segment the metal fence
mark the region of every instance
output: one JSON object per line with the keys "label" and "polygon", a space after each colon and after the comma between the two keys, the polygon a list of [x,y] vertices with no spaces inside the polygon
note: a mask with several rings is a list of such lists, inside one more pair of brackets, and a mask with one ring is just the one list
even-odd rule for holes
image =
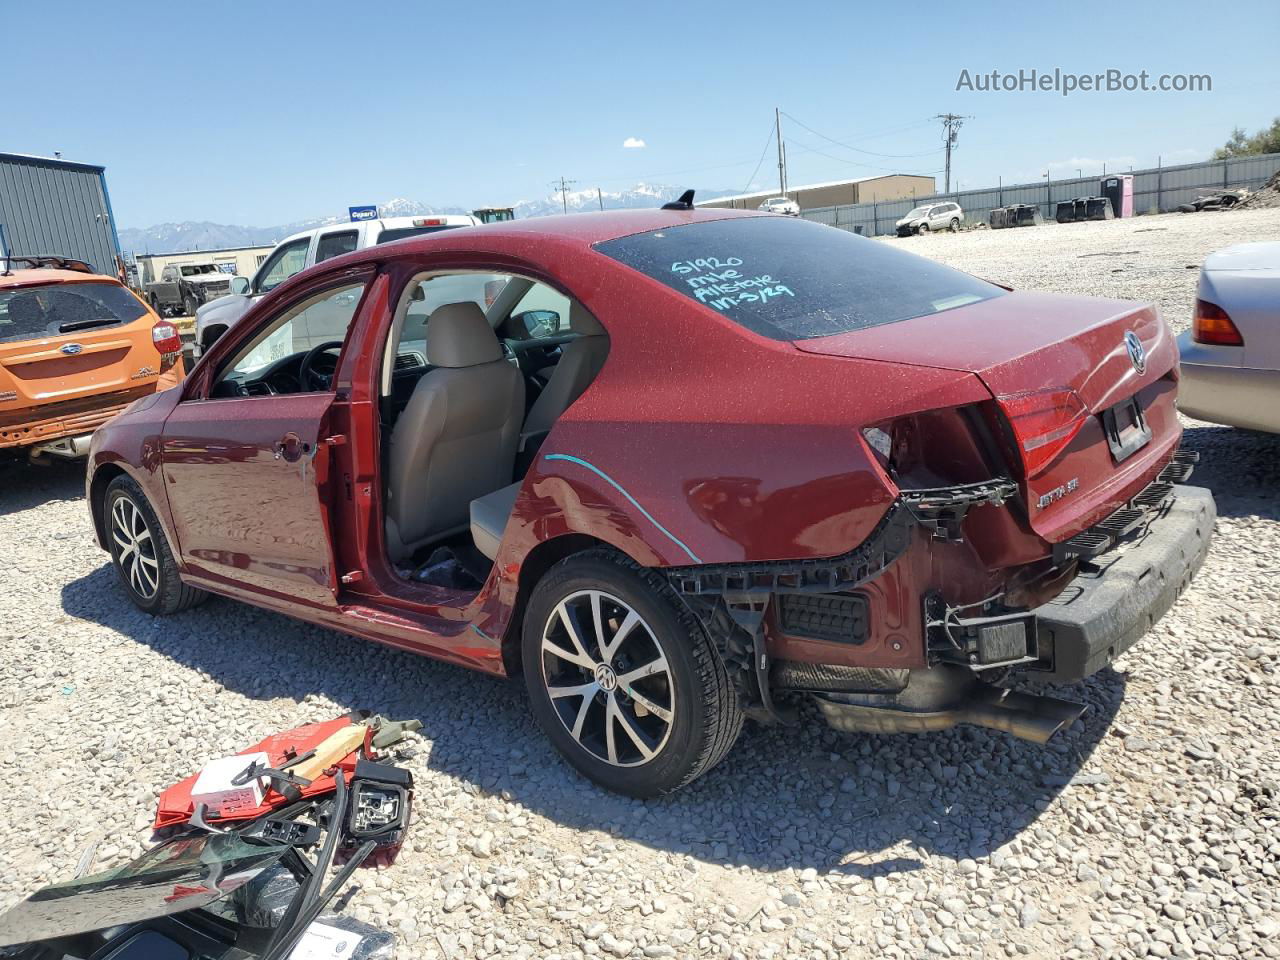
{"label": "metal fence", "polygon": [[[895,223],[915,206],[951,200],[960,204],[968,222],[986,222],[992,209],[1013,204],[1036,204],[1045,219],[1053,219],[1058,202],[1084,196],[1100,196],[1101,176],[1009,185],[908,198],[886,202],[813,208],[802,212],[803,218],[871,236],[895,233]],[[1210,189],[1259,188],[1280,168],[1280,153],[1129,171],[1133,178],[1133,208],[1136,215],[1170,211]]]}

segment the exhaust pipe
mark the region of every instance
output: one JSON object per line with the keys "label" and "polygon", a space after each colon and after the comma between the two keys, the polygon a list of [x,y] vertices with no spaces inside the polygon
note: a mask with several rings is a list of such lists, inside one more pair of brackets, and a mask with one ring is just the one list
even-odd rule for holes
{"label": "exhaust pipe", "polygon": [[29,455],[32,460],[39,460],[47,456],[53,456],[69,460],[85,457],[89,451],[92,437],[91,433],[79,436],[65,437],[32,446],[29,450]]}
{"label": "exhaust pipe", "polygon": [[1053,697],[1002,688],[980,681],[962,667],[939,666],[930,669],[912,670],[907,688],[898,695],[819,693],[815,698],[829,725],[842,732],[919,733],[943,730],[965,723],[1005,732],[1024,740],[1042,745],[1063,729],[1068,727],[1086,711],[1086,705]]}
{"label": "exhaust pipe", "polygon": [[1043,745],[1061,730],[1068,727],[1086,711],[1086,705],[1052,697],[990,687],[982,698],[959,711],[956,722],[963,722],[1006,732],[1024,740]]}

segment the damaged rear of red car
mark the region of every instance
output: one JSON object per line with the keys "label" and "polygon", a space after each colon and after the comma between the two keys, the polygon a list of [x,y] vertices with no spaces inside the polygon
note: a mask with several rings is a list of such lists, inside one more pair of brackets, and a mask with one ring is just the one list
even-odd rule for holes
{"label": "damaged rear of red car", "polygon": [[[607,788],[643,797],[677,790],[726,756],[746,718],[792,721],[797,700],[813,697],[831,724],[843,730],[921,731],[974,722],[1042,742],[1081,713],[1078,703],[1016,691],[1023,678],[1076,682],[1110,663],[1164,613],[1205,557],[1216,511],[1209,492],[1185,485],[1194,459],[1178,452],[1176,343],[1150,305],[1013,292],[875,241],[793,218],[675,207],[517,221],[400,242],[336,258],[283,283],[203,357],[182,390],[132,408],[96,435],[86,491],[96,527],[135,603],[150,612],[176,612],[212,591],[495,674],[524,674],[535,720],[572,765]],[[345,320],[319,343],[272,359],[261,375],[236,363],[325,297],[341,299]],[[431,285],[470,273],[508,276],[492,304],[442,302]],[[421,506],[427,532],[405,539],[406,505]],[[326,350],[332,375],[305,375]],[[442,304],[409,322],[415,303]]]}
{"label": "damaged rear of red car", "polygon": [[[875,243],[809,226],[735,221],[667,231],[601,245],[616,256],[764,338],[787,344],[805,360],[771,363],[738,399],[744,416],[773,425],[770,440],[753,440],[759,476],[692,481],[689,504],[718,530],[753,530],[748,561],[671,568],[671,581],[710,628],[733,638],[725,646],[743,675],[753,675],[753,706],[759,715],[786,718],[783,692],[812,693],[832,726],[848,730],[906,733],[975,722],[1042,743],[1083,711],[1077,703],[1010,690],[1017,677],[1073,683],[1103,668],[1141,636],[1187,585],[1208,550],[1216,510],[1209,491],[1184,485],[1197,457],[1178,451],[1181,430],[1175,411],[1178,355],[1173,337],[1153,306],[1122,301],[1011,292]],[[807,483],[787,485],[796,471],[813,473]],[[852,541],[858,546],[837,554],[832,547]]]}

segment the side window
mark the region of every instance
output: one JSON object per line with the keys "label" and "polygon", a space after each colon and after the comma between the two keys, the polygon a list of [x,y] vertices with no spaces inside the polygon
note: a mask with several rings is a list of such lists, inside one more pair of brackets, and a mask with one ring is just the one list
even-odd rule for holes
{"label": "side window", "polygon": [[[325,343],[341,344],[345,339],[362,297],[365,283],[354,283],[327,290],[291,307],[273,319],[252,338],[220,374],[219,381],[233,380],[242,384],[266,372],[269,366],[284,358],[302,354]],[[273,383],[276,392],[300,392],[299,389],[286,390],[278,383]],[[227,395],[224,391],[215,390],[215,395]],[[337,346],[331,353],[336,358]],[[298,372],[290,369],[289,374]]]}
{"label": "side window", "polygon": [[305,265],[306,256],[311,238],[302,238],[279,247],[270,256],[259,272],[259,278],[256,292],[263,293],[270,291],[290,277],[302,270]]}
{"label": "side window", "polygon": [[162,281],[172,281],[177,279],[177,271],[175,267],[171,266],[164,267],[162,274]]}
{"label": "side window", "polygon": [[352,252],[357,249],[358,232],[353,230],[323,234],[319,239],[317,247],[316,262],[319,263],[331,258],[347,253]]}
{"label": "side window", "polygon": [[512,310],[511,319],[505,327],[513,337],[523,337],[529,339],[548,337],[567,332],[569,328],[570,301],[567,297],[550,287],[540,283],[535,283]]}

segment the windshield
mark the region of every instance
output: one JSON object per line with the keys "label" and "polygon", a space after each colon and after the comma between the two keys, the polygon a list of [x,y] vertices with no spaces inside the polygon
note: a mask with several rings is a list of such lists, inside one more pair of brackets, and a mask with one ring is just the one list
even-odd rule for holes
{"label": "windshield", "polygon": [[437,225],[439,226],[403,228],[389,229],[382,232],[377,241],[378,245],[409,237],[427,234],[455,228],[462,225]]}
{"label": "windshield", "polygon": [[235,891],[281,859],[290,848],[279,844],[252,844],[232,834],[200,833],[174,837],[119,868],[42,888],[0,918],[0,946],[77,934],[207,906]]}
{"label": "windshield", "polygon": [[214,264],[197,265],[183,266],[180,268],[183,276],[192,276],[219,272],[217,268]]}
{"label": "windshield", "polygon": [[773,217],[744,217],[688,224],[597,243],[594,249],[660,282],[755,333],[777,340],[792,341],[833,335],[932,314],[1003,295],[1003,289],[938,263],[846,231],[800,219]]}
{"label": "windshield", "polygon": [[83,329],[109,326],[138,319],[147,312],[141,302],[121,285],[108,281],[45,284],[6,289],[0,288],[0,342],[12,341],[64,334]]}
{"label": "windshield", "polygon": [[929,207],[918,207],[911,210],[909,213],[905,215],[905,218],[914,218],[926,216],[932,208]]}

